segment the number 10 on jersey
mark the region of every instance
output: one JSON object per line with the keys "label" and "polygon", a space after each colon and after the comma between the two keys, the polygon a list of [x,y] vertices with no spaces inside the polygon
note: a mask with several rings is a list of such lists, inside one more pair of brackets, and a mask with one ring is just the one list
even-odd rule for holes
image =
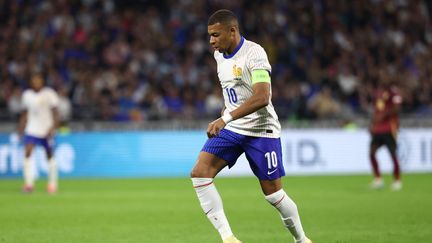
{"label": "number 10 on jersey", "polygon": [[226,90],[228,97],[230,103],[233,104],[237,103],[238,100],[237,95],[234,89],[235,88],[228,88],[224,89]]}

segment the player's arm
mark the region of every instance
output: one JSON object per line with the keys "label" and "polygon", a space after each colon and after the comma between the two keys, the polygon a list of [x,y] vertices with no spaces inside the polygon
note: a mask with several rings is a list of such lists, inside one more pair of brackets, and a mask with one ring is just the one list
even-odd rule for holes
{"label": "player's arm", "polygon": [[221,115],[222,117],[226,108],[225,106],[224,106],[221,111]]}
{"label": "player's arm", "polygon": [[270,101],[270,83],[257,83],[253,85],[253,95],[248,99],[241,105],[236,109],[231,112],[230,113],[232,119],[230,120],[234,120],[238,119],[255,112],[264,107],[268,105]]}
{"label": "player's arm", "polygon": [[22,111],[20,117],[18,127],[18,132],[21,137],[24,133],[24,131],[27,121],[27,110],[23,110],[25,111]]}
{"label": "player's arm", "polygon": [[270,99],[271,81],[269,73],[267,70],[252,70],[252,86],[253,92],[252,96],[248,99],[236,109],[228,114],[224,115],[228,117],[222,117],[225,123],[228,123],[229,121],[238,119],[255,112],[262,108],[266,106],[270,103]]}
{"label": "player's arm", "polygon": [[252,96],[248,99],[236,109],[230,112],[225,114],[220,118],[210,123],[208,127],[207,132],[208,137],[212,137],[218,134],[221,129],[228,123],[233,120],[235,120],[250,114],[257,111],[262,108],[268,105],[270,102],[271,79],[268,70],[252,70],[252,88],[253,92]]}
{"label": "player's arm", "polygon": [[56,107],[55,107],[51,109],[52,114],[53,124],[49,131],[48,136],[48,137],[52,137],[55,133],[56,130],[59,126],[59,115],[58,111]]}

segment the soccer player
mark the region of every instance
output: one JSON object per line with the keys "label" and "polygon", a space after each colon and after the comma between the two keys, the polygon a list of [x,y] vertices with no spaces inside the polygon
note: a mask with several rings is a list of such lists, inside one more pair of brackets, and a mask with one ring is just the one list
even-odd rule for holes
{"label": "soccer player", "polygon": [[32,169],[33,167],[31,156],[33,149],[38,145],[42,146],[46,153],[47,158],[49,162],[48,171],[48,178],[47,193],[54,193],[57,191],[58,183],[58,175],[56,163],[53,156],[53,137],[58,124],[58,117],[57,106],[59,102],[59,99],[56,93],[53,89],[44,86],[44,81],[42,75],[38,73],[32,75],[30,80],[31,88],[24,92],[22,98],[22,103],[24,110],[20,119],[19,130],[20,134],[24,133],[23,140],[25,147],[25,156],[23,168],[24,183],[23,191],[29,193],[34,190],[34,173]]}
{"label": "soccer player", "polygon": [[208,19],[208,33],[210,37],[210,45],[215,49],[214,56],[216,60],[218,76],[222,87],[225,105],[222,117],[208,124],[207,132],[208,139],[199,155],[196,163],[191,173],[191,179],[202,208],[210,221],[219,233],[224,243],[234,243],[241,242],[233,234],[224,211],[222,201],[213,181],[214,177],[226,166],[232,168],[241,154],[245,153],[253,172],[258,178],[266,200],[278,210],[284,224],[291,233],[297,243],[310,243],[303,230],[296,205],[282,188],[281,177],[285,175],[282,159],[280,136],[280,123],[271,102],[271,80],[270,76],[271,68],[265,50],[259,45],[246,39],[240,35],[237,17],[230,10],[218,10]]}
{"label": "soccer player", "polygon": [[385,71],[381,71],[379,75],[380,81],[377,89],[374,95],[374,111],[372,120],[369,129],[372,139],[370,145],[370,161],[372,166],[374,178],[370,186],[374,189],[382,188],[384,185],[384,181],[382,180],[376,156],[377,151],[383,144],[387,147],[390,153],[393,162],[394,168],[393,174],[394,180],[391,188],[394,190],[400,190],[402,187],[399,162],[397,155],[397,134],[399,127],[399,118],[398,114],[400,106],[402,102],[402,98],[397,89],[391,82],[391,79]]}

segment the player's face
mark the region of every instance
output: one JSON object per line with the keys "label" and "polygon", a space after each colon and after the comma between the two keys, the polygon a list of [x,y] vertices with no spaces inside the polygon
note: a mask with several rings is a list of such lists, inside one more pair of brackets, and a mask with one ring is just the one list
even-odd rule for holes
{"label": "player's face", "polygon": [[43,86],[43,80],[41,76],[37,75],[33,76],[32,76],[31,80],[31,84],[32,88],[36,90],[40,90]]}
{"label": "player's face", "polygon": [[235,47],[235,45],[233,49],[233,44],[235,41],[235,29],[233,26],[229,26],[219,23],[215,23],[217,24],[209,25],[208,28],[208,33],[210,37],[210,45],[216,50],[222,53],[230,53]]}

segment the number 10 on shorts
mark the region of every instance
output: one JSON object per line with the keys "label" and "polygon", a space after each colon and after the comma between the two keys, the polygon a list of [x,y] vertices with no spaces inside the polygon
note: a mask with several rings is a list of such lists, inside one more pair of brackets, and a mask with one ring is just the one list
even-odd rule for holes
{"label": "number 10 on shorts", "polygon": [[268,169],[270,170],[277,167],[278,164],[277,155],[275,151],[273,151],[265,153],[265,157],[266,157],[268,165]]}

